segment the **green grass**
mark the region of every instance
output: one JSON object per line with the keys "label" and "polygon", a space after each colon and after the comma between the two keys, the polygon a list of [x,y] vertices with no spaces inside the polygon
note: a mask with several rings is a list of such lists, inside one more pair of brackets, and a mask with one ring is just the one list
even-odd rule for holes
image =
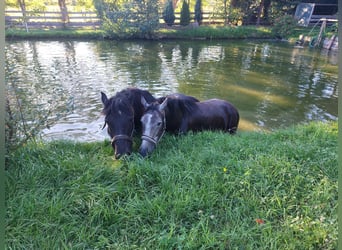
{"label": "green grass", "polygon": [[[249,38],[253,39],[258,38],[273,38],[270,27],[243,26],[237,27],[209,26],[201,26],[196,28],[190,27],[167,28],[162,28],[156,31],[155,39],[242,39]],[[6,35],[6,39],[20,38],[21,39],[44,38],[48,39],[51,38],[78,39],[103,39],[107,37],[106,33],[100,29],[97,30],[93,29],[30,29],[28,33],[25,29],[12,28],[8,28],[5,33]]]}
{"label": "green grass", "polygon": [[13,28],[9,28],[5,30],[6,39],[20,38],[21,39],[41,39],[39,38],[48,39],[102,39],[105,37],[105,33],[103,30],[99,29],[86,28],[82,29],[62,29],[58,28],[54,29],[29,29],[27,33],[25,29]]}
{"label": "green grass", "polygon": [[243,39],[248,38],[252,39],[261,38],[273,38],[270,27],[246,26],[236,26],[232,27],[228,26],[201,26],[196,28],[192,27],[188,27],[176,29],[161,29],[159,32],[160,36],[164,36],[168,38],[178,38],[185,39],[192,38],[215,39]]}
{"label": "green grass", "polygon": [[[204,132],[177,137],[165,134],[156,151],[148,159],[142,159],[136,154],[119,161],[113,159],[113,153],[108,141],[95,143],[77,143],[57,141],[48,143],[29,143],[11,155],[6,169],[6,248],[11,249],[337,249],[337,122],[327,123],[312,123],[268,133],[254,132],[240,132],[235,136],[214,132]],[[140,140],[136,139],[135,151]],[[257,223],[259,218],[265,223]]]}
{"label": "green grass", "polygon": [[[272,26],[227,26],[205,25],[207,26],[191,27],[193,26],[185,27],[175,26],[167,28],[160,28],[155,33],[155,39],[273,39],[275,38],[272,32]],[[5,31],[6,39],[50,39],[54,38],[65,39],[110,39],[103,29],[85,28],[72,29],[72,28],[63,29],[59,28],[51,29],[44,29],[30,28],[28,33],[24,28],[7,28]],[[319,26],[312,30],[312,27],[299,27],[293,29],[291,33],[287,38],[292,42],[298,40],[300,34],[304,35],[317,36],[320,28]],[[326,29],[326,36],[330,36],[337,33],[331,26]],[[134,35],[128,35],[127,37],[134,37]]]}

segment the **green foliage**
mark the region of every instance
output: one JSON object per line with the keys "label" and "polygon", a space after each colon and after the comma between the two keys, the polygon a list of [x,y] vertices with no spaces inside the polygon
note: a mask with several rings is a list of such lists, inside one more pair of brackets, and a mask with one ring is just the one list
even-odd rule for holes
{"label": "green foliage", "polygon": [[6,7],[10,7],[15,8],[13,7],[18,8],[19,6],[18,1],[16,0],[5,0],[5,5]]}
{"label": "green foliage", "polygon": [[109,36],[113,38],[128,38],[132,37],[147,38],[153,38],[154,32],[158,27],[159,25],[158,4],[158,0],[147,0],[143,1],[139,0],[132,0],[119,5],[117,2],[107,2],[99,1],[95,2],[95,6],[99,14],[103,20],[103,27],[107,34]]}
{"label": "green foliage", "polygon": [[[45,2],[44,1],[36,0],[32,0],[30,1],[25,1],[25,6],[27,11],[40,12],[46,11],[47,10],[47,6]],[[17,0],[5,0],[5,3],[6,7],[16,8],[20,8]]]}
{"label": "green foliage", "polygon": [[[60,100],[64,98],[57,92],[57,89],[45,90],[40,90],[39,87],[32,88],[32,90],[24,92],[17,82],[18,74],[22,74],[22,72],[11,66],[18,65],[18,61],[24,61],[25,59],[14,55],[8,56],[7,53],[11,53],[6,50],[5,53],[7,71],[6,78],[6,91],[5,96],[6,100],[5,133],[5,138],[6,158],[13,151],[28,142],[28,141],[36,139],[37,135],[45,128],[49,127],[57,120],[68,112],[55,112],[58,107],[57,103],[64,103]],[[44,81],[43,76],[41,81]]]}
{"label": "green foliage", "polygon": [[228,18],[228,22],[231,24],[236,25],[242,24],[243,19],[244,15],[243,11],[239,8],[235,8],[231,10],[227,18]]}
{"label": "green foliage", "polygon": [[202,249],[205,245],[207,249],[337,249],[338,226],[337,221],[338,177],[337,148],[338,126],[334,123],[313,123],[268,133],[250,132],[240,132],[234,136],[216,132],[191,133],[178,137],[166,134],[150,158],[143,159],[134,153],[129,159],[114,160],[110,141],[94,143],[76,143],[59,141],[47,143],[30,143],[11,154],[5,180],[6,196],[6,248],[12,249]]}
{"label": "green foliage", "polygon": [[13,82],[9,82],[6,91],[6,102],[5,131],[5,135],[6,157],[12,151],[28,142],[28,141],[36,139],[37,135],[44,129],[52,125],[56,120],[62,116],[61,113],[54,115],[55,107],[57,99],[52,99],[56,96],[52,96],[46,103],[37,103],[29,96],[29,93],[23,93],[19,87]]}
{"label": "green foliage", "polygon": [[274,26],[273,24],[272,32],[275,37],[282,38],[287,38],[293,31],[297,26],[297,21],[290,15],[283,15],[285,16],[280,17],[276,20]]}
{"label": "green foliage", "polygon": [[190,14],[189,5],[187,1],[185,0],[183,0],[180,16],[180,25],[185,26],[189,25],[190,23]]}
{"label": "green foliage", "polygon": [[94,5],[93,0],[77,0],[76,3],[75,10],[78,11],[93,11],[94,9]]}
{"label": "green foliage", "polygon": [[43,1],[37,0],[33,0],[35,1],[30,1],[26,3],[26,6],[28,11],[39,12],[43,12],[47,10],[47,7]]}
{"label": "green foliage", "polygon": [[93,0],[94,7],[96,11],[99,18],[104,19],[105,15],[106,5],[103,0]]}
{"label": "green foliage", "polygon": [[172,0],[168,0],[165,5],[162,15],[163,19],[168,26],[172,26],[174,24],[175,18],[173,3],[173,1]]}
{"label": "green foliage", "polygon": [[111,12],[106,14],[106,15],[103,19],[103,23],[102,27],[106,33],[106,36],[116,39],[127,38],[133,37],[134,33],[136,32],[130,24],[129,14],[125,11],[114,11],[116,12]]}
{"label": "green foliage", "polygon": [[202,8],[202,1],[200,0],[196,0],[195,9],[195,14],[194,18],[196,22],[200,25],[201,24],[203,19]]}

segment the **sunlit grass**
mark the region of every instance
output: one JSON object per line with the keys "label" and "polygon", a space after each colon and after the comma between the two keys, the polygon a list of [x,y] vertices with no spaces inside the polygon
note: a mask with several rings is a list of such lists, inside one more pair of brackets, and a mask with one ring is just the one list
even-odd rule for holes
{"label": "sunlit grass", "polygon": [[216,132],[190,133],[184,136],[165,135],[155,152],[149,158],[143,159],[136,154],[116,162],[109,142],[87,144],[56,141],[48,143],[28,144],[11,155],[6,172],[6,248],[12,249],[204,249],[337,249],[337,122],[329,123],[313,123],[303,126],[298,126],[270,133],[240,132],[234,136]]}
{"label": "sunlit grass", "polygon": [[70,39],[71,38],[75,39],[80,38],[85,38],[89,39],[93,38],[100,39],[104,39],[105,33],[103,30],[99,29],[88,28],[70,29],[29,29],[29,32],[25,32],[27,31],[23,29],[8,28],[10,29],[6,29],[6,39],[17,38],[29,39],[32,38],[57,38],[59,39],[66,38]]}
{"label": "sunlit grass", "polygon": [[189,38],[191,37],[196,38],[223,39],[228,38],[232,39],[251,38],[268,38],[272,37],[271,33],[271,29],[268,27],[244,26],[236,26],[232,27],[226,26],[202,26],[198,27],[181,27],[174,29],[159,29],[160,34],[165,35],[170,38]]}

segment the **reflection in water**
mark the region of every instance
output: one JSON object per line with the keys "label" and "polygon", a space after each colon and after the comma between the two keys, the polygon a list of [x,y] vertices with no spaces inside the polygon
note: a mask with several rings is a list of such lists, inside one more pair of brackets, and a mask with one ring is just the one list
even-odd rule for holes
{"label": "reflection in water", "polygon": [[[103,123],[101,112],[100,90],[111,95],[128,86],[134,86],[148,90],[157,97],[174,92],[180,92],[195,96],[200,99],[219,98],[232,102],[239,110],[241,117],[240,130],[272,129],[313,120],[337,120],[337,55],[328,51],[294,48],[288,44],[258,41],[254,42],[212,41],[125,42],[105,41],[82,42],[78,41],[8,41],[5,46],[6,58],[6,82],[8,86],[15,84],[22,90],[34,109],[48,110],[54,107],[56,113],[49,116],[57,120],[56,124],[42,133],[44,138],[63,138],[87,141],[107,138],[106,132],[101,130]],[[62,117],[56,116],[63,113]]]}

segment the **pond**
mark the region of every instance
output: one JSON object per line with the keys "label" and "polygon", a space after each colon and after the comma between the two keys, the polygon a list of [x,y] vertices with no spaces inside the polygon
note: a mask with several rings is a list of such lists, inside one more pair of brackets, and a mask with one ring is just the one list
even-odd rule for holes
{"label": "pond", "polygon": [[101,113],[102,107],[100,90],[111,96],[121,89],[132,86],[148,90],[157,97],[172,93],[179,92],[194,96],[201,100],[212,98],[218,98],[228,100],[236,106],[240,113],[239,131],[254,130],[271,130],[316,120],[324,121],[337,120],[338,84],[338,61],[337,54],[330,51],[306,48],[297,48],[290,44],[282,42],[262,41],[144,41],[6,41],[5,47],[6,65],[6,85],[19,90],[26,102],[32,105],[29,109],[46,110],[48,118],[56,121],[50,127],[40,131],[43,139],[70,139],[80,141],[94,141],[108,138],[106,130],[102,130],[103,120]]}

